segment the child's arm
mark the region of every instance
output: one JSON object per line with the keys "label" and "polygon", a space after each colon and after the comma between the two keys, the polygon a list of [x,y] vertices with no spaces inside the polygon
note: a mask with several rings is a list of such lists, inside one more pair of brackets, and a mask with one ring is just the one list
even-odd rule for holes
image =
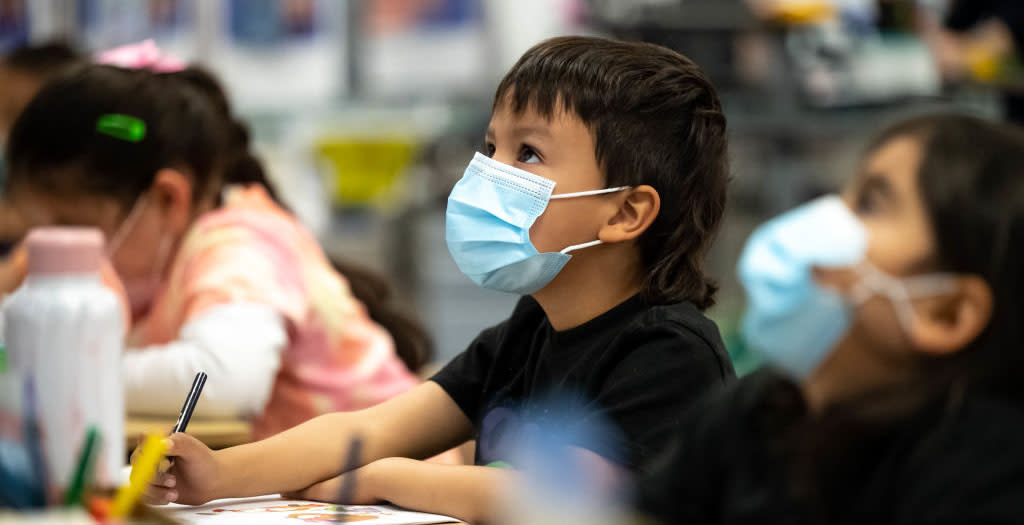
{"label": "child's arm", "polygon": [[[351,504],[371,504],[385,501],[410,509],[453,516],[470,523],[482,523],[495,522],[501,517],[503,500],[511,494],[518,475],[516,471],[491,467],[442,465],[402,458],[385,458],[355,471],[354,500],[340,503]],[[576,467],[584,470],[596,497],[614,493],[628,477],[625,469],[588,450],[570,447],[569,451]],[[301,499],[335,502],[340,494],[341,484],[353,473],[348,473],[289,495]]]}
{"label": "child's arm", "polygon": [[270,397],[273,385],[281,363],[281,355],[288,342],[286,322],[272,306],[256,303],[229,303],[210,308],[183,326],[176,340],[166,344],[128,350],[121,359],[127,412],[133,414],[153,414],[176,415],[180,409],[182,395],[187,392],[197,371],[206,371],[210,378],[196,412],[199,417],[237,417],[260,413]]}
{"label": "child's arm", "polygon": [[172,435],[168,454],[177,457],[169,472],[157,477],[148,492],[152,502],[174,501],[187,504],[199,504],[215,498],[241,497],[299,490],[341,473],[352,436],[363,437],[361,466],[382,458],[396,456],[418,458],[430,457],[466,441],[472,434],[473,425],[446,392],[436,383],[428,382],[381,404],[358,412],[326,414],[262,441],[213,452],[191,437],[183,434]]}
{"label": "child's arm", "polygon": [[[489,523],[499,517],[502,498],[509,493],[516,476],[514,471],[492,467],[443,465],[397,457],[392,457],[376,461],[355,471],[355,495],[352,501],[341,503],[354,504],[371,504],[386,501],[402,507],[418,511],[442,514],[454,517],[469,523]],[[295,498],[335,502],[339,496],[341,485],[352,473],[349,473],[317,484],[304,490],[289,494]]]}

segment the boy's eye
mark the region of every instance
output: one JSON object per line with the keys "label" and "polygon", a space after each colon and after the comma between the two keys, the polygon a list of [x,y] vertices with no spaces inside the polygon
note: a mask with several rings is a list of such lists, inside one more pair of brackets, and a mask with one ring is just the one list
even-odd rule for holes
{"label": "boy's eye", "polygon": [[484,149],[485,152],[488,157],[493,157],[494,154],[496,150],[496,147],[491,143],[486,143]]}
{"label": "boy's eye", "polygon": [[517,161],[523,163],[538,163],[542,161],[536,151],[530,146],[524,145],[520,151]]}

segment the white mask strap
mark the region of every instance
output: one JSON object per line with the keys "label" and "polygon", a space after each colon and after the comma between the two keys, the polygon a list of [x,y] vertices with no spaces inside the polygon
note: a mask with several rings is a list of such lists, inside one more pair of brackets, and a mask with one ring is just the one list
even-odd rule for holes
{"label": "white mask strap", "polygon": [[170,237],[164,236],[161,240],[157,254],[157,258],[154,262],[153,274],[162,277],[168,262],[168,257],[172,243]]}
{"label": "white mask strap", "polygon": [[956,276],[952,274],[939,273],[903,278],[898,278],[888,275],[867,263],[863,263],[856,268],[862,279],[855,288],[851,298],[855,305],[859,305],[876,293],[886,296],[893,306],[905,331],[909,332],[913,322],[914,314],[911,302],[915,299],[931,297],[952,293],[956,290],[955,282]]}
{"label": "white mask strap", "polygon": [[600,240],[596,240],[590,242],[574,245],[568,247],[560,251],[560,253],[564,254],[581,249],[590,247],[598,245],[604,242]]}
{"label": "white mask strap", "polygon": [[563,199],[596,195],[617,192],[632,188],[630,186],[622,186],[618,187],[577,192],[553,195],[550,196],[550,199]]}
{"label": "white mask strap", "polygon": [[125,220],[121,224],[119,228],[111,238],[107,244],[107,255],[111,256],[115,253],[134,226],[140,216],[148,195],[144,193],[135,203]]}
{"label": "white mask strap", "polygon": [[956,285],[955,283],[956,275],[952,274],[935,273],[937,274],[932,274],[907,278],[902,280],[902,282],[910,298],[914,298],[929,297],[952,293],[956,291]]}

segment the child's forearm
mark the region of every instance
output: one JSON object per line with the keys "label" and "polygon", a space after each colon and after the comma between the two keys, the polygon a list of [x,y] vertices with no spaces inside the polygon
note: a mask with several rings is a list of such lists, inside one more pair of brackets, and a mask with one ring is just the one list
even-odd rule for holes
{"label": "child's forearm", "polygon": [[377,406],[358,412],[335,413],[323,415],[262,441],[215,452],[214,459],[217,464],[218,479],[214,484],[214,497],[239,497],[297,491],[338,475],[343,467],[352,437],[360,436],[363,444],[358,464],[365,465],[381,458],[396,457],[424,458],[432,456],[463,442],[471,436],[472,425],[447,394],[436,383],[428,382]]}
{"label": "child's forearm", "polygon": [[416,510],[447,515],[475,524],[493,522],[499,517],[501,496],[507,493],[515,475],[512,471],[489,467],[441,465],[402,458],[387,458],[368,465],[365,483],[367,491],[377,499],[388,501],[399,506]]}
{"label": "child's forearm", "polygon": [[[252,496],[297,490],[337,474],[347,451],[351,435],[364,434],[358,413],[333,413],[323,415],[264,440],[215,452],[221,479],[216,491],[215,498]],[[363,454],[369,462],[373,460],[373,447],[363,446]]]}

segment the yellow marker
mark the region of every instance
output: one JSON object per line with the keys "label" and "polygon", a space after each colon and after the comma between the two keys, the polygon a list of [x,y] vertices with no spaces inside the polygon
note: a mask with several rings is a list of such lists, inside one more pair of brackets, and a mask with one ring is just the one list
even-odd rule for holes
{"label": "yellow marker", "polygon": [[163,436],[156,434],[151,434],[146,437],[139,455],[131,470],[129,484],[120,488],[114,501],[111,513],[111,518],[118,518],[128,515],[132,510],[148,484],[156,474],[157,468],[167,449]]}

